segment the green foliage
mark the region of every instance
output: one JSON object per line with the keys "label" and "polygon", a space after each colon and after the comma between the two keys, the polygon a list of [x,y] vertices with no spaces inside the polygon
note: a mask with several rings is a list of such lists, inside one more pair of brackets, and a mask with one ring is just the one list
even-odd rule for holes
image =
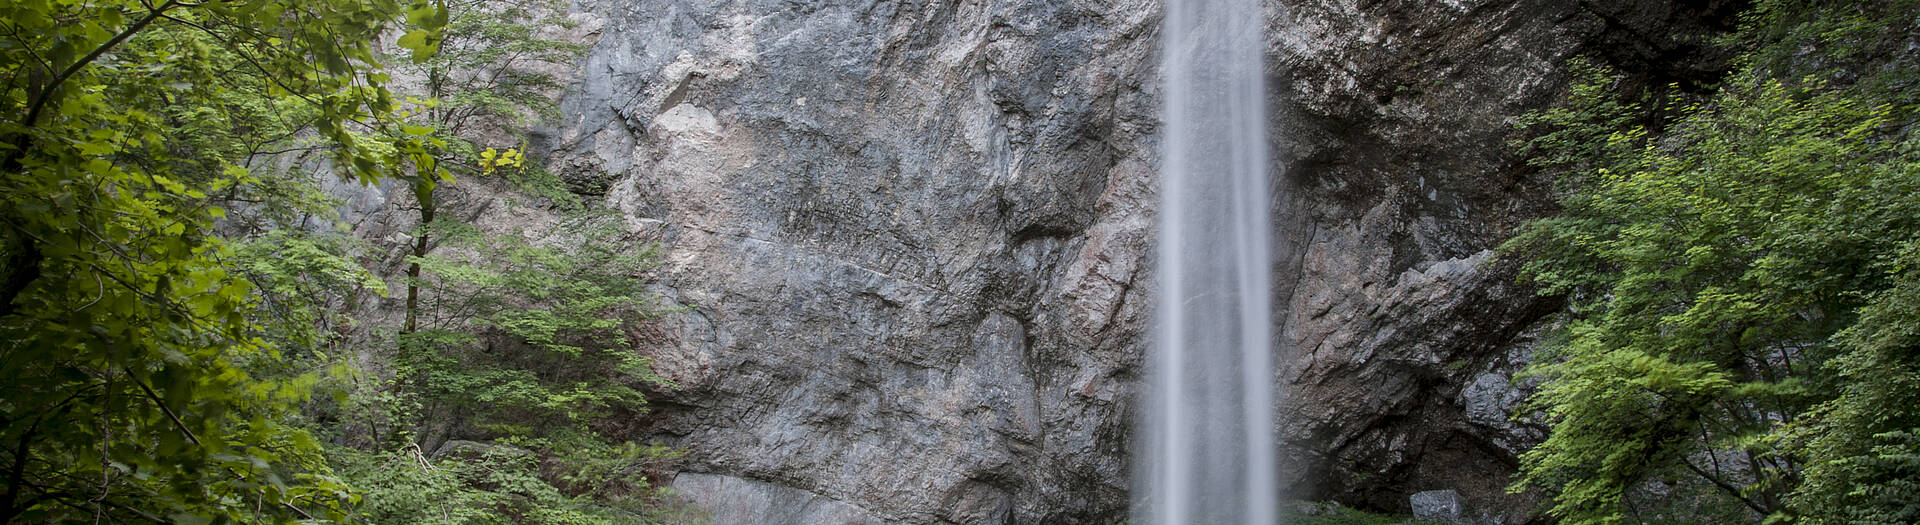
{"label": "green foliage", "polygon": [[351,175],[373,180],[394,164],[396,144],[362,137],[390,126],[393,106],[371,45],[400,7],[388,0],[242,2],[16,2],[0,6],[0,115],[0,229],[0,385],[0,453],[6,486],[0,521],[132,520],[207,521],[271,521],[332,515],[348,493],[328,476],[317,445],[307,432],[278,422],[306,396],[313,377],[274,367],[280,349],[262,337],[254,288],[234,262],[238,253],[213,233],[228,198],[273,192],[249,166],[252,153],[284,144],[295,129],[328,144],[336,164]]}
{"label": "green foliage", "polygon": [[[603,217],[564,224],[597,241],[479,236],[433,217],[436,189],[460,173],[501,174],[565,209],[585,208],[549,172],[524,165],[519,149],[488,153],[462,137],[505,134],[522,143],[525,126],[552,115],[553,77],[537,71],[575,58],[582,46],[538,37],[535,27],[558,21],[555,5],[378,0],[265,1],[244,2],[36,2],[0,4],[0,173],[0,384],[7,385],[0,400],[0,522],[110,521],[245,522],[373,519],[380,522],[654,523],[675,520],[639,510],[665,508],[647,477],[671,452],[593,436],[586,428],[595,415],[640,410],[642,385],[663,385],[628,342],[629,332],[651,313],[639,274],[650,265],[650,252],[612,243]],[[356,318],[363,303],[387,290],[360,258],[372,249],[328,229],[335,204],[312,178],[316,165],[362,181],[396,177],[412,187],[424,213],[409,284],[409,318],[393,368],[366,360],[377,329]],[[404,442],[448,419],[532,451],[441,458],[334,447],[324,454],[313,433],[370,450]],[[374,46],[403,17],[398,75],[415,75],[429,85],[428,98],[396,101]],[[428,227],[455,255],[429,257]],[[432,308],[429,328],[416,331],[411,314]],[[420,283],[430,287],[425,305],[416,301]]]}
{"label": "green foliage", "polygon": [[451,3],[451,16],[440,52],[410,68],[425,77],[427,94],[438,102],[422,111],[452,139],[490,125],[512,133],[558,116],[553,96],[562,87],[558,78],[544,71],[552,67],[569,65],[587,50],[585,45],[541,35],[544,29],[570,27],[574,24],[563,17],[564,4],[555,1],[509,2],[497,0],[456,0]]}
{"label": "green foliage", "polygon": [[[352,305],[365,295],[386,295],[386,283],[353,259],[351,254],[365,249],[360,241],[346,235],[308,232],[301,230],[276,229],[256,237],[244,239],[237,243],[232,259],[235,268],[252,283],[259,301],[255,308],[261,321],[257,335],[281,348],[316,353],[336,348],[345,334],[353,330],[358,323],[349,315]],[[316,354],[315,359],[325,360],[328,356]],[[295,364],[303,360],[288,360]]]}
{"label": "green foliage", "polygon": [[652,374],[650,364],[635,351],[627,331],[655,314],[643,274],[656,263],[653,248],[628,241],[617,216],[591,213],[554,226],[559,234],[538,245],[519,235],[484,235],[468,226],[444,221],[434,227],[447,242],[441,250],[458,256],[436,255],[417,260],[427,275],[419,331],[401,336],[397,364],[400,381],[435,411],[447,409],[472,416],[475,425],[497,429],[505,435],[540,435],[544,429],[576,428],[594,416],[638,411],[645,401],[637,387],[667,385],[666,381]]}
{"label": "green foliage", "polygon": [[[1531,403],[1553,426],[1549,439],[1522,457],[1523,477],[1514,488],[1538,487],[1555,495],[1550,514],[1576,524],[1648,520],[1658,505],[1635,490],[1653,481],[1693,480],[1719,490],[1704,497],[1748,508],[1748,517],[1903,521],[1916,481],[1910,437],[1920,390],[1913,389],[1912,327],[1920,318],[1906,290],[1911,249],[1920,235],[1920,148],[1911,132],[1911,93],[1887,86],[1911,86],[1912,62],[1887,64],[1884,34],[1906,28],[1871,10],[1765,1],[1734,42],[1749,46],[1748,64],[1708,100],[1654,100],[1610,92],[1610,74],[1582,64],[1569,106],[1531,115],[1524,122],[1538,131],[1526,149],[1539,167],[1561,174],[1563,215],[1533,222],[1502,248],[1505,254],[1527,257],[1523,273],[1547,293],[1567,295],[1573,320],[1526,374],[1545,380]],[[1661,104],[1677,119],[1659,136],[1634,122],[1644,104]],[[1875,74],[1828,74],[1835,63],[1865,67]],[[1782,78],[1780,71],[1814,74]]]}
{"label": "green foliage", "polygon": [[341,476],[349,481],[363,496],[354,511],[367,522],[432,524],[493,522],[494,512],[488,505],[498,500],[486,491],[470,486],[477,476],[466,472],[480,468],[468,468],[463,464],[442,464],[437,468],[417,449],[375,454],[348,449],[335,451],[333,460]]}
{"label": "green foliage", "polygon": [[[558,3],[530,4],[496,0],[465,0],[433,13],[434,20],[450,21],[449,39],[429,45],[440,52],[425,58],[417,56],[405,73],[424,78],[426,99],[407,97],[408,107],[399,113],[415,124],[399,127],[410,136],[407,153],[415,172],[407,177],[417,204],[418,218],[412,255],[416,260],[408,266],[407,318],[401,332],[409,335],[418,329],[420,267],[418,260],[427,256],[433,247],[432,230],[442,203],[436,187],[453,182],[452,169],[492,176],[502,167],[522,167],[524,153],[515,148],[502,152],[475,144],[469,137],[485,134],[505,134],[525,145],[527,128],[539,118],[557,115],[551,93],[560,87],[555,77],[538,69],[565,63],[585,51],[585,46],[539,36],[542,25],[568,26]],[[579,201],[570,194],[537,190],[553,187],[540,177],[526,178],[510,175],[509,180],[532,182],[537,194],[552,198],[563,208],[579,209]],[[546,170],[530,170],[537,175],[547,174]]]}
{"label": "green foliage", "polygon": [[1790,501],[1804,520],[1819,523],[1909,523],[1920,521],[1920,412],[1914,405],[1920,398],[1920,341],[1920,277],[1920,247],[1908,243],[1894,264],[1894,286],[1870,298],[1857,323],[1836,337],[1848,350],[1826,365],[1838,379],[1840,395],[1818,406],[1804,422],[1787,428],[1784,433],[1789,441],[1802,447],[1810,465],[1803,471],[1804,481]]}
{"label": "green foliage", "polygon": [[570,491],[619,507],[633,509],[647,509],[659,495],[647,481],[650,469],[658,469],[683,455],[680,451],[659,445],[641,445],[629,442],[612,445],[576,436],[559,440],[560,446],[547,445],[547,449],[560,451],[555,470],[558,481]]}
{"label": "green foliage", "polygon": [[1750,50],[1747,61],[1756,73],[1776,78],[1801,78],[1812,76],[1822,81],[1858,86],[1896,107],[1920,103],[1920,69],[1912,61],[1912,28],[1920,23],[1915,17],[1920,3],[1913,0],[1886,0],[1871,2],[1818,2],[1807,0],[1759,0],[1743,22],[1743,30],[1729,36],[1727,44]]}
{"label": "green foliage", "polygon": [[[275,335],[342,351],[313,357],[316,362],[341,354],[373,358],[341,367],[321,385],[334,399],[307,407],[311,424],[341,446],[329,454],[360,497],[351,512],[377,523],[652,523],[643,510],[671,508],[633,465],[655,465],[673,454],[594,433],[589,424],[612,415],[632,415],[644,409],[643,386],[666,386],[637,352],[628,334],[654,314],[642,275],[654,263],[651,248],[628,240],[615,219],[586,213],[566,220],[537,242],[520,232],[488,233],[439,213],[460,194],[446,191],[456,176],[501,177],[563,210],[584,212],[585,204],[517,148],[484,147],[476,137],[524,144],[527,127],[554,114],[552,98],[560,84],[542,69],[572,61],[585,47],[540,37],[540,27],[563,24],[558,5],[484,0],[415,7],[406,14],[411,21],[448,24],[443,34],[407,33],[396,43],[415,54],[394,73],[422,83],[423,92],[403,99],[391,167],[412,191],[419,216],[407,258],[404,320],[395,334],[341,324],[363,293],[380,291],[348,256],[363,249],[328,241],[333,236],[268,234],[258,241],[277,253],[297,252],[311,258],[300,263],[256,259],[250,267],[286,299],[290,328]],[[451,442],[486,453],[422,454]]]}
{"label": "green foliage", "polygon": [[[338,449],[333,454],[342,476],[365,495],[352,510],[365,522],[434,525],[467,525],[521,523],[568,525],[690,525],[703,522],[701,515],[666,494],[645,485],[640,471],[672,457],[672,453],[659,447],[612,447],[594,439],[572,436],[558,442],[538,444],[543,448],[568,451],[561,455],[543,455],[521,447],[460,442],[431,458],[414,448],[380,454]],[[593,476],[590,483],[575,482],[582,476]]]}
{"label": "green foliage", "polygon": [[630,334],[657,313],[643,275],[655,265],[654,248],[629,240],[617,215],[582,214],[556,224],[536,243],[523,234],[489,234],[462,223],[442,220],[431,227],[442,243],[435,254],[414,260],[422,271],[416,329],[396,336],[390,382],[363,375],[341,378],[342,406],[333,408],[338,438],[371,450],[340,448],[331,455],[361,499],[354,511],[375,523],[692,523],[700,517],[648,482],[678,453],[664,447],[639,445],[595,432],[592,424],[613,416],[630,416],[644,409],[643,387],[670,387],[637,352]]}
{"label": "green foliage", "polygon": [[[560,79],[548,71],[569,66],[586,51],[586,45],[548,37],[542,31],[573,26],[564,16],[563,2],[514,2],[497,0],[455,0],[448,5],[446,39],[438,45],[438,54],[398,68],[402,74],[423,79],[423,98],[409,99],[403,114],[433,137],[431,152],[442,166],[472,174],[493,175],[498,167],[521,167],[527,131],[532,125],[559,117],[555,99],[562,86]],[[544,191],[549,173],[540,169],[499,170],[515,183],[530,182],[534,193],[567,208],[579,208],[578,197],[566,192]],[[473,142],[474,136],[506,137],[515,143],[493,145],[509,149],[502,151]]]}

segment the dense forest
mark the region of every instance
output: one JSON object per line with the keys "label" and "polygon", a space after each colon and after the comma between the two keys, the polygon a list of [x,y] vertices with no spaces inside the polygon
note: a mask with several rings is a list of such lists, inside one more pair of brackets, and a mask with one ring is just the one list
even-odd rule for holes
{"label": "dense forest", "polygon": [[1567,297],[1567,314],[1547,354],[1523,374],[1542,381],[1531,403],[1552,427],[1551,437],[1523,456],[1518,490],[1532,486],[1552,494],[1550,515],[1570,523],[1711,522],[1911,523],[1920,519],[1920,289],[1920,79],[1918,2],[1761,2],[1718,44],[1739,52],[1729,73],[1710,89],[1632,85],[1604,66],[1579,61],[1567,104],[1523,119],[1534,135],[1523,147],[1535,164],[1558,175],[1562,215],[1531,223],[1504,247],[1506,254],[1527,259],[1525,276],[1548,293]]}
{"label": "dense forest", "polygon": [[[645,289],[651,249],[608,232],[611,222],[521,156],[528,125],[552,116],[557,80],[537,67],[573,61],[584,46],[548,38],[535,28],[564,24],[558,5],[481,1],[404,4],[386,0],[317,2],[11,2],[5,7],[4,242],[0,423],[6,445],[0,523],[361,521],[376,523],[680,523],[648,484],[647,472],[673,453],[592,428],[597,419],[641,409],[641,389],[660,385],[628,340],[655,309]],[[547,231],[491,234],[437,213],[449,185],[462,178],[510,186],[567,218]],[[321,186],[336,178],[413,194],[414,225],[402,250],[391,253],[357,238],[337,223],[339,204]]]}
{"label": "dense forest", "polygon": [[[0,164],[0,522],[696,523],[707,519],[655,485],[679,452],[639,441],[627,422],[647,409],[647,393],[673,388],[639,352],[666,311],[647,288],[659,254],[611,211],[545,169],[528,146],[533,127],[557,118],[562,77],[587,48],[564,38],[564,4],[489,0],[40,1],[0,4],[0,76],[5,76]],[[1701,85],[1639,83],[1603,59],[1575,58],[1565,101],[1520,117],[1514,154],[1555,179],[1558,215],[1526,224],[1499,253],[1524,265],[1523,282],[1565,302],[1550,344],[1520,376],[1538,388],[1521,417],[1552,429],[1522,460],[1512,491],[1540,491],[1550,502],[1538,519],[1574,523],[1911,523],[1920,521],[1920,133],[1920,1],[1761,0],[1712,46],[1734,57],[1723,76]],[[340,184],[410,194],[406,238],[368,240],[341,224]],[[507,206],[540,207],[561,219],[503,234],[443,212],[460,185],[505,188]]]}

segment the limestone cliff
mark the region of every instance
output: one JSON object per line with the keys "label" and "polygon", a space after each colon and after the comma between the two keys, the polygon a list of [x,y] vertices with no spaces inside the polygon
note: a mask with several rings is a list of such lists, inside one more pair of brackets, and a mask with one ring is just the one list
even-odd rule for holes
{"label": "limestone cliff", "polygon": [[[565,120],[542,134],[548,164],[577,186],[599,193],[667,249],[661,292],[685,309],[665,320],[668,344],[646,350],[680,389],[658,393],[640,433],[689,449],[677,487],[730,523],[1112,523],[1125,517],[1132,413],[1148,328],[1157,158],[1159,3],[1155,0],[580,0],[574,15],[595,44],[563,106]],[[1285,0],[1267,4],[1268,52],[1275,165],[1276,323],[1286,402],[1280,419],[1293,495],[1403,509],[1411,492],[1453,487],[1475,502],[1512,510],[1528,497],[1501,495],[1516,453],[1538,436],[1507,418],[1521,393],[1506,379],[1556,305],[1519,286],[1489,251],[1519,222],[1548,212],[1542,182],[1508,153],[1512,116],[1551,102],[1564,84],[1560,61],[1623,22],[1651,28],[1719,5],[1631,7],[1625,17],[1554,0]]]}

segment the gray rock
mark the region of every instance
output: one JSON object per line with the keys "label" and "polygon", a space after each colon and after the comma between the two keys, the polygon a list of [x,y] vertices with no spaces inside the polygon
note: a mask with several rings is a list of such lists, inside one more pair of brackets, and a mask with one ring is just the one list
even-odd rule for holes
{"label": "gray rock", "polygon": [[1435,490],[1415,493],[1408,498],[1414,516],[1416,520],[1446,523],[1452,525],[1471,525],[1475,522],[1469,518],[1466,502],[1455,490]]}
{"label": "gray rock", "polygon": [[864,509],[799,489],[729,476],[684,472],[674,476],[670,486],[706,511],[711,523],[718,525],[733,524],[784,525],[885,525]]}
{"label": "gray rock", "polygon": [[654,351],[657,368],[684,388],[661,394],[648,423],[656,438],[689,447],[688,468],[796,487],[864,508],[890,523],[1108,522],[1124,514],[1130,398],[1145,320],[1145,254],[1152,224],[1153,40],[1158,7],[1144,0],[1107,5],[1055,3],[783,2],[700,3],[638,1],[584,3],[606,26],[566,107],[567,121],[547,134],[555,171],[584,180],[612,178],[608,201],[633,217],[660,220],[666,252],[662,293],[690,309],[666,323],[674,344]]}
{"label": "gray rock", "polygon": [[[680,492],[744,523],[1112,523],[1125,517],[1135,388],[1148,336],[1158,131],[1158,1],[922,0],[578,0],[574,33],[594,40],[562,105],[563,119],[541,130],[533,149],[575,187],[606,190],[605,203],[624,212],[633,231],[665,246],[658,291],[676,310],[642,349],[679,389],[653,394],[653,410],[632,423],[633,435],[686,448]],[[1286,480],[1291,496],[1386,509],[1416,487],[1447,486],[1483,505],[1525,509],[1537,496],[1504,494],[1515,452],[1538,440],[1537,429],[1505,418],[1527,390],[1504,379],[1530,355],[1541,321],[1559,305],[1513,283],[1515,265],[1488,252],[1524,220],[1550,212],[1545,184],[1506,151],[1512,116],[1553,101],[1566,80],[1559,63],[1608,28],[1571,3],[1542,0],[1355,1],[1277,0],[1265,6],[1275,160],[1275,297]],[[410,219],[386,188],[339,187],[362,234],[394,246],[384,259],[397,268]],[[502,205],[498,189],[465,182],[449,187],[448,210],[500,231],[554,223],[539,211]]]}

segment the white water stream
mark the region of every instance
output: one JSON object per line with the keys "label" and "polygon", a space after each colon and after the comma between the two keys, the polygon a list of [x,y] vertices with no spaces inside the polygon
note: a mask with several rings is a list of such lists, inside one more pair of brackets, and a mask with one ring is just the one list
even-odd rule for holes
{"label": "white water stream", "polygon": [[1135,521],[1152,525],[1275,524],[1277,496],[1273,426],[1274,402],[1270,298],[1269,201],[1261,5],[1257,0],[1168,0],[1163,32],[1164,152],[1160,191],[1156,341],[1147,363],[1147,384],[1140,401],[1143,422],[1136,477]]}

